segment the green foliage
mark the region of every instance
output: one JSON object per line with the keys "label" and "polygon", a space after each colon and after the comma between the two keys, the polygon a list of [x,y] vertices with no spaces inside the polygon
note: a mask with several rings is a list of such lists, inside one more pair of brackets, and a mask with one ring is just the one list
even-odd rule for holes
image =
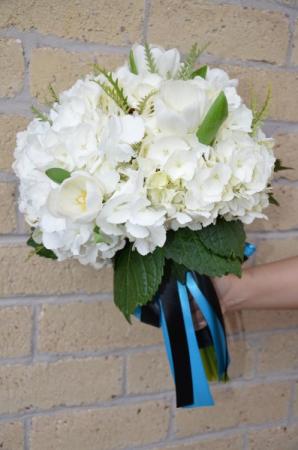
{"label": "green foliage", "polygon": [[34,106],[31,106],[31,109],[34,115],[37,119],[41,121],[48,122],[52,125],[52,122],[47,115],[43,113]]}
{"label": "green foliage", "polygon": [[27,241],[27,245],[33,248],[34,249],[34,253],[37,255],[51,259],[56,260],[57,258],[56,254],[51,250],[48,249],[42,244],[37,243],[34,239],[33,240],[32,234],[29,239]]}
{"label": "green foliage", "polygon": [[269,196],[269,203],[276,206],[280,206],[279,202],[277,200],[274,196],[273,193],[270,193]]}
{"label": "green foliage", "polygon": [[208,381],[218,381],[218,375],[217,362],[215,350],[213,345],[211,345],[206,347],[200,348],[200,352],[206,376]]}
{"label": "green foliage", "polygon": [[208,68],[208,67],[209,66],[205,65],[203,66],[202,66],[198,69],[192,72],[191,76],[189,77],[192,79],[198,76],[199,76],[204,79],[205,79],[207,74]]}
{"label": "green foliage", "polygon": [[117,105],[126,114],[130,113],[131,108],[128,102],[127,96],[125,96],[123,88],[119,86],[119,82],[118,79],[114,79],[112,73],[107,71],[103,68],[96,64],[94,66],[94,71],[96,75],[102,75],[106,78],[107,82],[102,82],[98,80],[93,80],[99,84],[104,91]]}
{"label": "green foliage", "polygon": [[164,268],[164,257],[162,249],[158,248],[152,253],[142,256],[136,250],[134,251],[131,243],[127,243],[126,247],[122,250],[117,252],[114,262],[114,302],[122,312],[130,323],[130,316],[138,305],[143,305],[150,301],[158,289],[162,279]]}
{"label": "green foliage", "polygon": [[64,169],[60,168],[49,168],[51,169],[47,169],[45,173],[51,180],[59,184],[61,184],[63,181],[71,176],[71,173],[68,171]]}
{"label": "green foliage", "polygon": [[253,114],[252,127],[251,136],[255,136],[258,129],[259,128],[261,127],[263,122],[266,118],[268,114],[269,108],[270,103],[272,95],[271,89],[272,88],[268,87],[267,94],[264,102],[260,109],[258,109],[257,100],[253,93],[252,95],[251,104],[250,106]]}
{"label": "green foliage", "polygon": [[[149,100],[151,99],[153,95],[155,95],[158,91],[155,89],[151,91],[145,96],[140,100],[136,108],[139,114],[143,114],[147,109]],[[153,105],[150,105],[150,109],[149,112],[152,113],[153,111]]]}
{"label": "green foliage", "polygon": [[235,220],[229,222],[223,219],[218,219],[215,225],[211,225],[207,227],[203,228],[199,231],[199,237],[206,248],[217,255],[228,258],[239,258],[242,262],[243,258],[245,241],[245,231],[242,222]]}
{"label": "green foliage", "polygon": [[109,239],[102,234],[99,227],[96,225],[93,230],[93,236],[95,243],[100,243],[109,242]]}
{"label": "green foliage", "polygon": [[293,170],[293,168],[288,166],[283,166],[282,161],[282,160],[278,158],[279,159],[276,159],[274,167],[274,172],[276,172],[286,170]]}
{"label": "green foliage", "polygon": [[196,42],[195,44],[193,44],[189,52],[186,57],[184,62],[177,75],[177,79],[187,80],[191,79],[194,71],[194,67],[199,57],[205,50],[209,44],[206,44],[204,47],[200,48]]}
{"label": "green foliage", "polygon": [[129,67],[131,72],[136,75],[138,74],[138,71],[134,56],[133,50],[131,48],[129,55]]}
{"label": "green foliage", "polygon": [[145,53],[145,57],[147,65],[148,71],[152,73],[158,73],[158,72],[155,60],[151,49],[148,43],[145,43],[144,45]]}
{"label": "green foliage", "polygon": [[59,103],[59,98],[55,90],[51,84],[50,83],[48,87],[49,91],[49,92],[52,98],[54,103]]}
{"label": "green foliage", "polygon": [[212,145],[213,142],[219,129],[228,116],[228,105],[226,97],[222,90],[211,106],[204,119],[200,125],[198,129],[196,134],[200,142],[206,145]]}
{"label": "green foliage", "polygon": [[[166,244],[164,248],[165,257],[185,266],[189,269],[208,276],[221,276],[229,273],[233,273],[239,277],[241,274],[241,264],[243,257],[240,253],[240,249],[244,250],[245,234],[238,225],[234,227],[234,235],[232,242],[230,242],[232,230],[222,226],[220,222],[203,229],[205,230],[193,231],[187,228],[180,229],[174,232],[169,231]],[[206,240],[208,233],[212,242]],[[218,226],[219,230],[214,229]]]}

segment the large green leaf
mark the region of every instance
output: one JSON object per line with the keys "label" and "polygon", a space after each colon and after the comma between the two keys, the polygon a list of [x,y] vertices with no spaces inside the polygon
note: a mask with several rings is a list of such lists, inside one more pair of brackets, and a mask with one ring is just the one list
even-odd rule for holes
{"label": "large green leaf", "polygon": [[208,276],[220,276],[231,273],[241,276],[241,261],[237,258],[235,259],[223,257],[216,254],[209,250],[202,242],[197,231],[193,231],[187,228],[177,230],[176,232],[169,231],[166,244],[164,248],[166,258],[174,260],[176,263],[184,265],[189,269]]}
{"label": "large green leaf", "polygon": [[221,256],[229,258],[236,258],[243,259],[245,240],[246,236],[242,222],[238,221],[227,221],[223,219],[219,219],[215,224],[201,229],[198,233],[200,239],[204,246],[214,253]]}
{"label": "large green leaf", "polygon": [[45,171],[46,175],[53,181],[59,184],[61,184],[63,181],[71,176],[71,173],[68,171],[64,169],[60,168],[51,168]]}
{"label": "large green leaf", "polygon": [[215,138],[219,129],[228,116],[228,105],[226,97],[222,90],[211,106],[205,117],[203,121],[199,127],[196,134],[200,142],[206,145],[211,145]]}
{"label": "large green leaf", "polygon": [[57,257],[55,253],[51,250],[46,248],[43,244],[40,244],[35,241],[31,235],[30,238],[26,241],[27,245],[34,248],[35,254],[37,254],[37,255],[51,259],[57,259]]}
{"label": "large green leaf", "polygon": [[132,244],[128,243],[124,249],[117,252],[114,265],[114,302],[122,312],[128,321],[130,321],[130,316],[138,305],[143,305],[150,301],[157,291],[162,279],[164,267],[164,257],[163,250],[158,248],[152,253],[143,256],[132,249]]}

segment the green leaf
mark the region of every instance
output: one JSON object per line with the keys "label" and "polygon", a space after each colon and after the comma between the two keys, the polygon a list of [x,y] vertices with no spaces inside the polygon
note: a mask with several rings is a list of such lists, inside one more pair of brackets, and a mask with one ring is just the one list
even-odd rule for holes
{"label": "green leaf", "polygon": [[117,252],[114,263],[114,302],[122,312],[130,323],[130,316],[138,305],[143,305],[150,301],[157,291],[162,279],[164,268],[164,257],[163,250],[158,248],[152,253],[142,256],[137,251],[132,249],[132,244],[128,243],[124,249]]}
{"label": "green leaf", "polygon": [[145,43],[144,45],[145,53],[145,57],[147,65],[148,71],[152,73],[158,73],[158,71],[154,57],[151,49],[148,43]]}
{"label": "green leaf", "polygon": [[211,106],[205,117],[203,121],[199,127],[196,134],[200,142],[206,145],[211,145],[215,138],[219,129],[228,116],[228,105],[226,97],[222,90]]}
{"label": "green leaf", "polygon": [[171,231],[168,234],[166,243],[164,247],[165,257],[185,266],[189,269],[208,276],[221,276],[229,273],[233,273],[238,276],[241,276],[241,262],[239,258],[234,259],[220,256],[210,251],[206,246],[202,244],[198,231],[193,231],[187,228],[176,230],[175,232]]}
{"label": "green leaf", "polygon": [[132,73],[137,75],[138,73],[138,71],[134,56],[133,50],[131,48],[129,55],[129,64],[130,70]]}
{"label": "green leaf", "polygon": [[100,228],[96,225],[93,230],[93,235],[95,243],[106,243],[110,242],[110,239],[106,236],[105,236],[101,233]]}
{"label": "green leaf", "polygon": [[269,203],[274,205],[276,206],[280,206],[279,202],[277,200],[271,192],[269,195]]}
{"label": "green leaf", "polygon": [[35,107],[33,106],[31,106],[31,109],[36,118],[41,121],[48,122],[52,125],[52,122],[47,115],[43,113]]}
{"label": "green leaf", "polygon": [[192,74],[194,70],[194,67],[199,57],[209,45],[209,43],[204,46],[201,49],[196,42],[195,44],[193,44],[182,65],[177,75],[178,80],[179,79],[186,80],[190,79]]}
{"label": "green leaf", "polygon": [[35,241],[31,235],[30,238],[26,241],[27,245],[34,248],[35,254],[39,255],[40,256],[55,260],[57,259],[57,257],[55,253],[51,250],[47,249],[43,244],[40,244]]}
{"label": "green leaf", "polygon": [[170,266],[171,274],[177,279],[183,283],[185,282],[185,275],[188,270],[188,268],[183,265],[179,264],[174,261],[170,260],[167,260],[171,263]]}
{"label": "green leaf", "polygon": [[204,79],[205,79],[207,74],[208,68],[208,67],[206,64],[198,69],[192,72],[191,76],[189,77],[192,79],[198,76],[199,76]]}
{"label": "green leaf", "polygon": [[215,225],[212,224],[198,231],[199,238],[205,247],[212,252],[220,256],[228,258],[239,258],[242,262],[243,258],[244,250],[246,236],[242,222],[234,220],[229,222],[223,219],[218,219]]}
{"label": "green leaf", "polygon": [[51,180],[59,184],[61,184],[63,181],[71,176],[71,173],[68,171],[64,169],[60,168],[49,168],[51,169],[47,169],[45,173]]}
{"label": "green leaf", "polygon": [[54,102],[59,103],[59,98],[55,90],[51,84],[50,83],[48,87],[49,91],[49,92]]}
{"label": "green leaf", "polygon": [[200,352],[206,376],[208,381],[218,381],[219,375],[218,376],[217,362],[215,350],[213,345],[211,345],[206,347],[200,348]]}
{"label": "green leaf", "polygon": [[[154,89],[151,91],[138,102],[137,108],[136,108],[139,114],[143,114],[146,110],[148,106],[148,103],[152,96],[156,94],[159,91],[155,89]],[[148,112],[152,113],[154,109],[153,103],[152,106],[150,104],[150,111]]]}
{"label": "green leaf", "polygon": [[129,105],[127,96],[125,96],[123,87],[120,87],[118,78],[114,79],[112,72],[108,72],[106,69],[102,68],[97,64],[92,67],[94,67],[94,71],[96,75],[102,75],[106,78],[107,82],[105,83],[98,80],[93,80],[98,84],[99,84],[104,91],[117,105],[121,109],[122,109],[125,114],[129,113],[131,109],[130,105]]}
{"label": "green leaf", "polygon": [[257,131],[260,127],[267,116],[268,114],[271,99],[272,95],[271,88],[269,87],[268,86],[267,95],[263,104],[259,110],[258,110],[256,98],[253,95],[251,102],[251,107],[253,115],[252,126],[252,130],[250,134],[254,137]]}
{"label": "green leaf", "polygon": [[282,164],[282,160],[280,159],[276,159],[274,167],[274,172],[276,172],[286,170],[293,170],[293,168],[292,167],[284,166]]}

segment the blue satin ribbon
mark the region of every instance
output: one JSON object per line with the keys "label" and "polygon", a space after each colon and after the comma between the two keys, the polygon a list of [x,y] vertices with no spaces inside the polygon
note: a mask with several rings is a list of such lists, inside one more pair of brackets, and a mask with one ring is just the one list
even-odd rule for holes
{"label": "blue satin ribbon", "polygon": [[[191,294],[202,314],[208,326],[212,339],[216,356],[219,381],[225,376],[230,361],[225,333],[223,327],[214,310],[200,289],[192,273],[187,271],[186,276],[186,281],[185,285],[177,281],[177,286],[187,340],[187,344],[189,350],[192,384],[193,388],[193,403],[183,407],[195,407],[210,406],[214,404],[214,400],[210,391],[197,339],[195,332],[189,303],[188,292]],[[160,307],[160,325],[162,329],[164,341],[171,372],[174,380],[175,378],[171,345],[161,299],[160,297],[158,300]],[[255,252],[256,248],[255,244],[245,243],[244,255],[248,258]],[[139,319],[141,319],[141,308],[139,305],[133,313]]]}

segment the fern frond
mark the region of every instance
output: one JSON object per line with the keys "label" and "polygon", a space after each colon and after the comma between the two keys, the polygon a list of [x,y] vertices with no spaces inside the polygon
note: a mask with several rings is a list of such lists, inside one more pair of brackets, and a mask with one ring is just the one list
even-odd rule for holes
{"label": "fern frond", "polygon": [[253,115],[251,136],[252,135],[253,137],[256,133],[258,129],[262,124],[268,114],[270,102],[272,97],[272,94],[271,87],[268,87],[267,94],[264,102],[260,110],[258,110],[257,103],[255,99],[256,98],[252,98],[251,103],[251,107]]}
{"label": "fern frond", "polygon": [[31,106],[31,109],[34,115],[37,119],[41,121],[48,122],[52,125],[52,122],[47,115],[43,113],[34,106]]}
{"label": "fern frond", "polygon": [[119,80],[113,78],[113,73],[106,71],[103,67],[102,69],[98,64],[94,65],[94,70],[97,75],[102,75],[107,79],[107,83],[102,82],[98,80],[93,80],[99,84],[104,91],[117,105],[121,109],[128,114],[131,109],[130,105],[129,105],[127,97],[124,93],[124,89],[119,85]]}
{"label": "fern frond", "polygon": [[158,71],[154,57],[151,49],[148,43],[145,43],[144,45],[145,53],[145,57],[147,65],[149,72],[154,73],[158,73]]}
{"label": "fern frond", "polygon": [[[139,114],[143,114],[148,106],[148,103],[152,96],[156,94],[158,91],[155,89],[149,92],[149,93],[140,100],[136,108]],[[153,111],[153,104],[151,109],[150,107],[150,113],[154,112]]]}
{"label": "fern frond", "polygon": [[52,85],[53,84],[49,84],[48,88],[49,90],[49,92],[53,100],[53,102],[59,103],[59,98],[55,90]]}
{"label": "fern frond", "polygon": [[184,62],[177,75],[178,80],[179,79],[186,80],[190,79],[192,74],[194,70],[194,67],[199,57],[205,50],[208,47],[209,43],[208,43],[201,48],[199,47],[197,43],[196,43],[194,44],[193,44],[189,52],[186,57]]}

